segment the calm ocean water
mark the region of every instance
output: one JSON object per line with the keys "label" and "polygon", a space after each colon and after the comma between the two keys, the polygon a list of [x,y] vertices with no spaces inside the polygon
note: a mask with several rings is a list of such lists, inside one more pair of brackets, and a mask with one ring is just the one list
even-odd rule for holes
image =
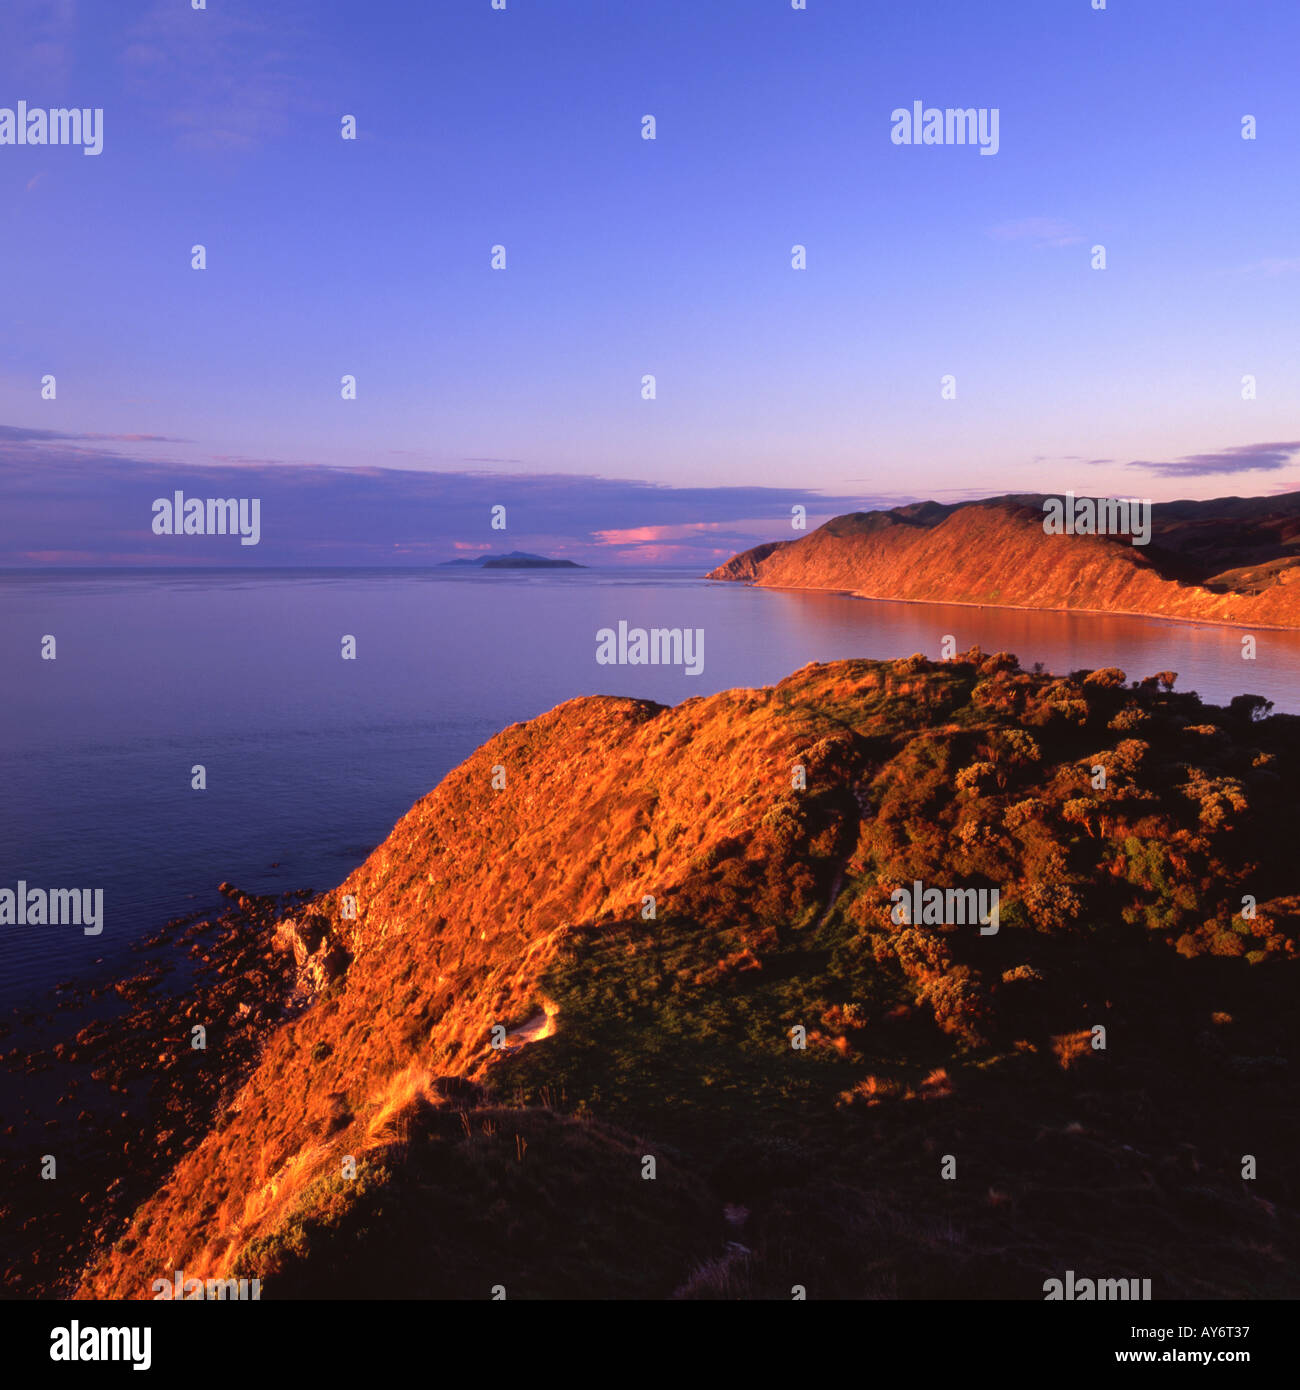
{"label": "calm ocean water", "polygon": [[[1173,668],[1183,688],[1220,703],[1245,690],[1274,700],[1278,711],[1300,712],[1300,634],[1260,632],[1257,661],[1244,662],[1239,631],[1150,620],[860,601],[833,595],[756,590],[667,571],[480,572],[324,571],[0,573],[0,780],[0,886],[102,887],[106,929],[93,939],[73,927],[4,927],[0,998],[7,1006],[61,979],[98,977],[122,960],[130,943],[180,913],[217,906],[219,881],[256,893],[334,886],[445,773],[497,730],[583,693],[634,695],[669,703],[727,688],[771,684],[810,660],[938,654],[943,634],[1058,671],[1118,664],[1133,678]],[[597,666],[595,633],[622,620],[630,625],[704,628],[704,670],[695,678],[678,668]],[[207,791],[191,790],[191,766],[207,768]],[[356,636],[357,660],[340,659],[342,635]],[[39,659],[45,634],[57,638],[57,660]]]}

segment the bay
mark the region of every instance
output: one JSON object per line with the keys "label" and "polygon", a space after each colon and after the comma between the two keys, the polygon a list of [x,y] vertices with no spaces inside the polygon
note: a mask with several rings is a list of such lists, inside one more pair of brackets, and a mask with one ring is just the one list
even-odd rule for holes
{"label": "bay", "polygon": [[[1272,699],[1278,712],[1300,712],[1300,633],[1259,632],[1257,659],[1243,661],[1240,630],[1151,619],[859,600],[835,594],[767,590],[703,581],[696,572],[667,570],[497,571],[227,570],[0,572],[0,885],[104,889],[105,930],[89,939],[75,927],[4,927],[0,998],[8,1007],[60,980],[102,978],[124,963],[130,945],[175,915],[222,905],[215,886],[225,879],[253,894],[334,886],[379,843],[409,806],[497,730],[585,694],[625,695],[671,703],[728,688],[772,684],[811,660],[939,654],[944,636],[1059,671],[1119,665],[1132,680],[1166,669],[1178,672],[1178,687],[1220,704],[1246,691]],[[598,666],[596,633],[624,621],[631,626],[703,629],[704,667],[696,677],[675,666]],[[39,658],[46,634],[58,641],[55,661]],[[207,790],[190,787],[195,764],[206,768]],[[343,637],[355,637],[357,660],[341,659]]]}

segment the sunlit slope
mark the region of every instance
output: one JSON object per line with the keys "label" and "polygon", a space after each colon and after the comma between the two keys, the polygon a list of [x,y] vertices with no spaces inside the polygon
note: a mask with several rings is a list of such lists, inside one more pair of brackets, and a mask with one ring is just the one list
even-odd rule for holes
{"label": "sunlit slope", "polygon": [[1284,497],[1154,505],[1150,543],[1136,546],[1128,536],[1044,534],[1041,499],[1009,497],[951,506],[930,503],[838,517],[808,535],[744,552],[715,569],[708,577],[782,588],[813,588],[850,592],[866,598],[1153,615],[1247,626],[1300,627],[1300,493]]}
{"label": "sunlit slope", "polygon": [[[1041,1280],[1073,1269],[1156,1278],[1161,1296],[1294,1289],[1295,1199],[1284,1150],[1298,1138],[1287,1075],[1294,1053],[1297,721],[1211,709],[1153,679],[1134,690],[1116,670],[1058,680],[976,652],[961,660],[813,664],[770,689],[733,691],[667,708],[627,699],[583,698],[500,733],[414,806],[363,866],[281,932],[315,998],[272,1036],[254,1076],[85,1279],[83,1293],[146,1298],[155,1277],[258,1275],[264,1295],[488,1297],[498,1283],[515,1296],[788,1296],[793,1281],[839,1296],[1040,1295]],[[1000,891],[1000,930],[891,920],[891,891],[914,882]],[[1241,1153],[1263,1154],[1258,1182],[1242,1183]]]}

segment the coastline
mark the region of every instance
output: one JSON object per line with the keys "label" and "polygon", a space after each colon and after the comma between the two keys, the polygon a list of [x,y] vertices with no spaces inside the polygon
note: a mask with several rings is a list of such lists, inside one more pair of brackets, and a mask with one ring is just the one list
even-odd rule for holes
{"label": "coastline", "polygon": [[1203,618],[1188,618],[1140,610],[1110,609],[986,603],[955,599],[915,599],[821,586],[799,586],[767,584],[755,580],[714,579],[706,575],[701,577],[711,583],[736,585],[775,592],[817,593],[853,598],[870,602],[881,602],[922,606],[953,606],[993,610],[1096,617],[1112,616],[1145,619],[1182,625],[1232,629],[1239,631],[1274,631],[1300,633],[1300,625],[1289,626],[1267,623],[1246,624]]}
{"label": "coastline", "polygon": [[[0,1172],[11,1175],[0,1211],[0,1285],[6,1298],[69,1297],[91,1263],[123,1235],[136,1208],[199,1141],[222,1112],[238,1106],[237,1093],[255,1067],[268,1037],[306,1005],[294,955],[277,942],[276,926],[314,895],[301,889],[276,897],[247,895],[223,883],[228,911],[174,918],[132,946],[142,959],[101,985],[59,985],[0,1024],[8,1050],[0,1055],[0,1070],[16,1096],[0,1141]],[[61,1182],[19,1181],[31,1172],[31,1154],[49,1149],[69,1173]],[[42,1230],[46,1258],[31,1266],[23,1237],[35,1224]]]}

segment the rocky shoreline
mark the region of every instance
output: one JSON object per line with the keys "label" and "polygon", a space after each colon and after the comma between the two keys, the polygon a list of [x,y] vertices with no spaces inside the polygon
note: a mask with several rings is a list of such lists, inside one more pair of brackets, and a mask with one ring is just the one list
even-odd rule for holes
{"label": "rocky shoreline", "polygon": [[230,1105],[251,1071],[270,1032],[305,1005],[338,959],[304,947],[294,915],[314,894],[302,889],[278,896],[248,895],[223,882],[219,889],[231,906],[224,913],[178,917],[131,947],[144,959],[127,976],[83,987],[67,981],[55,987],[43,1007],[16,1007],[0,1026],[0,1066],[8,1099],[0,1123],[0,1286],[7,1297],[67,1296],[75,1289],[86,1261],[120,1237],[132,1212]]}

